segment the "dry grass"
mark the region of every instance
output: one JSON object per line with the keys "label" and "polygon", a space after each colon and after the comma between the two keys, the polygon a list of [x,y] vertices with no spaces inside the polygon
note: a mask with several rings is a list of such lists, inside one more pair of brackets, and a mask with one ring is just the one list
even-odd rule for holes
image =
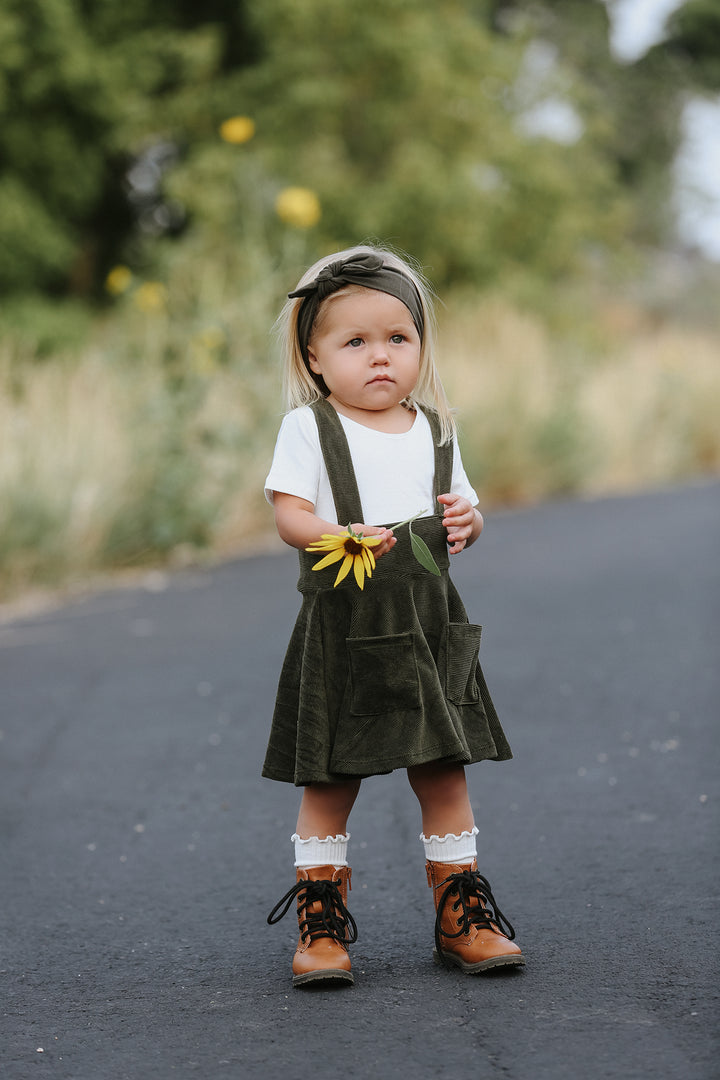
{"label": "dry grass", "polygon": [[127,391],[96,357],[88,354],[79,364],[53,363],[17,368],[5,355],[0,362],[0,501],[2,506],[0,568],[10,584],[21,584],[43,567],[69,570],[94,565],[106,518],[118,499],[130,467],[131,445],[127,428]]}
{"label": "dry grass", "polygon": [[597,366],[580,390],[580,405],[583,418],[596,435],[601,451],[597,466],[586,480],[589,492],[617,492],[657,485],[703,473],[720,472],[720,339],[709,334],[666,327],[630,340],[613,356]]}
{"label": "dry grass", "polygon": [[[247,320],[247,306],[228,294],[212,320],[193,325],[161,315],[107,323],[78,354],[35,361],[6,346],[0,358],[0,596],[9,596],[37,583],[66,581],[109,567],[144,565],[187,557],[203,548],[223,555],[262,541],[273,530],[261,491],[280,417],[278,372],[268,357],[268,300],[258,297],[256,321]],[[582,333],[553,332],[537,317],[521,313],[499,298],[476,304],[459,301],[443,312],[440,340],[441,371],[451,400],[458,408],[464,459],[485,504],[528,502],[550,495],[628,491],[720,470],[720,341],[714,333],[651,322],[635,309],[598,308]]]}
{"label": "dry grass", "polygon": [[594,325],[576,338],[552,334],[538,318],[521,314],[499,299],[480,304],[475,308],[447,309],[441,329],[443,376],[452,402],[459,406],[460,431],[469,474],[475,476],[485,498],[493,502],[528,502],[548,495],[626,492],[720,470],[720,336],[716,333],[661,324],[628,310],[621,322],[614,307],[596,311]]}
{"label": "dry grass", "polygon": [[272,446],[271,427],[261,415],[267,443],[258,435],[258,417],[248,415],[249,393],[246,376],[232,369],[205,370],[185,379],[181,390],[173,387],[160,363],[127,366],[113,365],[95,351],[78,357],[19,367],[4,357],[0,362],[0,595],[10,595],[29,584],[62,581],[110,566],[131,566],[172,559],[178,563],[206,545],[226,553],[253,539],[260,529],[261,488]]}

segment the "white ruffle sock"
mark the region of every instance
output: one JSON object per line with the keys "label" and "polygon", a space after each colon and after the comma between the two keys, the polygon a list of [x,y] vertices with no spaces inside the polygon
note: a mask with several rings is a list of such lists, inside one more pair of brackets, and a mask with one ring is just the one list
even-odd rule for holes
{"label": "white ruffle sock", "polygon": [[302,838],[297,834],[293,834],[292,839],[295,846],[295,868],[303,868],[331,865],[335,867],[347,866],[347,846],[351,835],[347,833],[334,836]]}
{"label": "white ruffle sock", "polygon": [[463,864],[471,861],[477,857],[476,839],[479,829],[474,826],[471,831],[464,831],[459,834],[449,833],[442,837],[435,834],[428,837],[421,833],[420,838],[424,846],[426,859],[435,862],[455,864]]}

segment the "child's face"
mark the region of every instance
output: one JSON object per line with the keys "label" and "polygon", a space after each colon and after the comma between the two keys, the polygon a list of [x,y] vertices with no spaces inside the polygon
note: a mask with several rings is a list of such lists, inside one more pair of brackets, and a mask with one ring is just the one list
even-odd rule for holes
{"label": "child's face", "polygon": [[402,410],[401,401],[412,392],[418,379],[421,344],[418,332],[408,308],[397,297],[375,290],[358,287],[347,293],[333,296],[322,304],[308,348],[309,366],[314,373],[321,375],[330,392],[330,401],[350,412],[374,414]]}

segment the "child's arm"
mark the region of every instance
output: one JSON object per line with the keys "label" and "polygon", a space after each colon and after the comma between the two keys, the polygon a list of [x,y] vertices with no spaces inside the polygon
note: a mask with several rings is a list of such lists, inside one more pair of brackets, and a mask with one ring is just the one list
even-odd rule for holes
{"label": "child's arm", "polygon": [[459,495],[449,493],[438,496],[438,501],[444,505],[445,509],[443,520],[443,524],[448,530],[448,543],[453,545],[448,549],[451,554],[458,553],[471,544],[478,538],[483,528],[483,518],[479,511],[475,509],[467,499]]}
{"label": "child's arm", "polygon": [[[280,537],[289,545],[303,550],[312,542],[319,539],[323,533],[339,534],[345,531],[346,526],[327,522],[315,515],[313,503],[296,496],[277,491],[272,494],[276,526]],[[397,541],[391,530],[354,522],[351,529],[364,535],[381,536],[383,541],[372,549],[373,554],[376,559],[391,549]]]}

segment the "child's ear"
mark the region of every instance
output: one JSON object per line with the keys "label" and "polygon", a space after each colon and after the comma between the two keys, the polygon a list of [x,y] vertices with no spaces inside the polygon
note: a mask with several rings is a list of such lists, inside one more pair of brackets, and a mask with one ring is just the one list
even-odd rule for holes
{"label": "child's ear", "polygon": [[307,350],[308,358],[308,363],[309,367],[312,372],[318,374],[322,374],[321,369],[316,356],[312,349],[309,346]]}

